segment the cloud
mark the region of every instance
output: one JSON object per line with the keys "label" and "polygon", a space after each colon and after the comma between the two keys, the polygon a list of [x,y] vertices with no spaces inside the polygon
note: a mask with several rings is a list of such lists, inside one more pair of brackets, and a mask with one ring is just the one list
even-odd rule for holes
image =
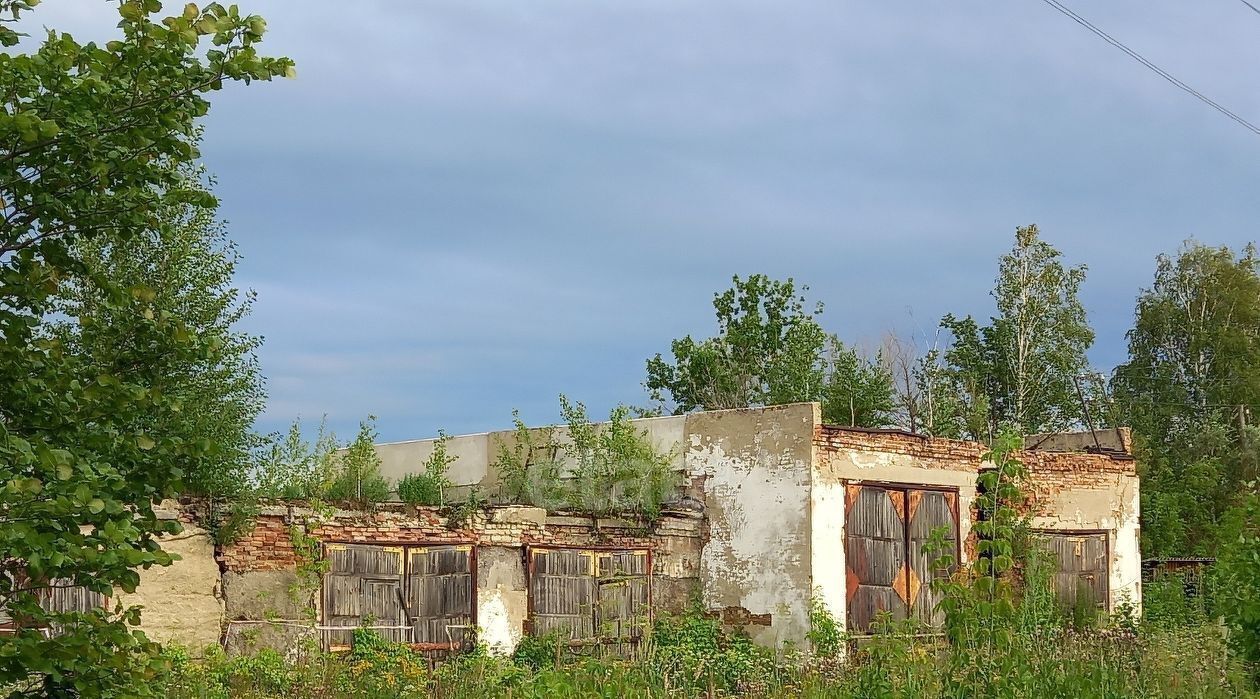
{"label": "cloud", "polygon": [[[242,8],[268,17],[267,51],[297,59],[299,79],[216,92],[203,150],[245,260],[240,281],[260,292],[248,329],[267,335],[262,360],[272,388],[264,429],[327,412],[338,433],[350,434],[360,416],[376,413],[385,440],[504,427],[514,406],[532,423],[556,419],[556,393],[567,392],[598,412],[619,401],[642,402],[643,360],[682,334],[712,332],[711,298],[736,273],[793,276],[827,305],[826,324],[847,339],[874,343],[888,328],[929,334],[943,312],[989,314],[996,261],[1018,225],[1036,221],[1070,261],[1091,267],[1083,294],[1099,337],[1093,358],[1103,368],[1122,360],[1135,293],[1151,279],[1154,257],[1191,235],[1235,246],[1255,237],[1260,141],[1041,3],[924,2],[904,3],[659,0],[631,3],[433,0],[422,3],[259,0]],[[1259,122],[1260,96],[1254,72],[1237,69],[1260,62],[1259,20],[1242,5],[1123,0],[1074,8],[1188,83]],[[103,3],[48,3],[31,16],[93,38],[109,36],[113,9]]]}

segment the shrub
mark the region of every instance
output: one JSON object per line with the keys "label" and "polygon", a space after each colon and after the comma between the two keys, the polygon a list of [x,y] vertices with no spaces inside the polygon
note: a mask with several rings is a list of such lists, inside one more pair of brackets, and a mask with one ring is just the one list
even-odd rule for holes
{"label": "shrub", "polygon": [[405,475],[400,481],[397,488],[399,498],[406,503],[418,505],[445,505],[445,489],[453,485],[447,477],[448,468],[459,458],[449,454],[447,448],[448,437],[443,431],[439,431],[439,438],[435,441],[432,454],[422,464],[422,471]]}
{"label": "shrub", "polygon": [[370,415],[368,420],[360,423],[360,428],[355,440],[348,445],[338,458],[336,477],[328,488],[327,497],[334,501],[350,502],[362,509],[389,499],[391,490],[390,483],[379,472],[381,461],[374,444],[376,436],[373,426],[375,417]]}

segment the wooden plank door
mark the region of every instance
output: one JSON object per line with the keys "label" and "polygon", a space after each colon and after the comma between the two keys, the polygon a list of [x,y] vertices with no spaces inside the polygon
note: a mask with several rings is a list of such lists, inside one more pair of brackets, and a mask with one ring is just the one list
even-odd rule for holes
{"label": "wooden plank door", "polygon": [[532,635],[539,636],[557,632],[565,640],[587,640],[594,637],[594,606],[596,601],[594,552],[575,549],[530,549],[529,599],[531,607]]}
{"label": "wooden plank door", "polygon": [[1053,580],[1053,589],[1060,604],[1069,611],[1080,608],[1096,610],[1101,613],[1109,611],[1108,536],[1105,532],[1041,532],[1037,535],[1046,545],[1057,565]]}
{"label": "wooden plank door", "polygon": [[597,577],[596,631],[601,638],[619,641],[630,641],[639,639],[650,622],[650,612],[648,551],[643,550],[596,553]]}
{"label": "wooden plank door", "polygon": [[436,546],[408,548],[407,609],[413,628],[413,643],[447,644],[456,649],[473,640],[473,584],[470,546]]}
{"label": "wooden plank door", "polygon": [[[943,595],[933,590],[931,582],[938,577],[948,577],[957,567],[959,525],[957,518],[957,494],[953,492],[911,489],[907,491],[907,505],[909,562],[905,587],[913,617],[928,627],[938,628],[944,625],[944,615],[937,607]],[[945,533],[943,550],[933,550],[928,544],[937,529]],[[954,558],[955,566],[950,569],[941,569],[935,564],[943,554]]]}
{"label": "wooden plank door", "polygon": [[353,544],[330,544],[324,549],[329,568],[324,580],[322,600],[325,626],[343,627],[347,630],[329,629],[324,631],[325,644],[330,647],[348,647],[353,641],[353,628],[361,626],[392,627],[376,629],[386,639],[403,642],[410,641],[411,633],[403,606],[403,584],[404,562],[403,548]]}
{"label": "wooden plank door", "polygon": [[905,588],[906,579],[907,543],[904,515],[906,498],[904,490],[851,484],[846,486],[845,552],[846,561],[848,629],[856,633],[869,633],[873,622],[881,612],[888,611],[895,620],[906,619],[909,600]]}

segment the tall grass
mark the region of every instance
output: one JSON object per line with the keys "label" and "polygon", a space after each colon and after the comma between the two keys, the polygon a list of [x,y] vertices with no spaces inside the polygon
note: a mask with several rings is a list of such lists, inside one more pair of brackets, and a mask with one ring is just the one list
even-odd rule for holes
{"label": "tall grass", "polygon": [[172,699],[307,699],[441,697],[455,699],[489,697],[778,697],[945,698],[981,696],[1038,699],[1051,697],[1114,698],[1145,697],[1226,698],[1256,696],[1241,663],[1229,654],[1220,629],[1209,624],[1187,626],[1117,623],[1077,630],[1066,624],[1011,631],[1005,643],[980,649],[908,634],[909,629],[890,623],[876,637],[848,641],[850,651],[844,659],[772,652],[724,630],[712,619],[691,615],[661,620],[639,659],[575,657],[545,639],[525,645],[515,658],[495,658],[478,651],[431,666],[424,658],[404,647],[361,632],[353,653],[337,655],[314,652],[290,661],[269,650],[250,657],[227,658],[217,649],[196,662],[176,653],[173,673],[164,691]]}

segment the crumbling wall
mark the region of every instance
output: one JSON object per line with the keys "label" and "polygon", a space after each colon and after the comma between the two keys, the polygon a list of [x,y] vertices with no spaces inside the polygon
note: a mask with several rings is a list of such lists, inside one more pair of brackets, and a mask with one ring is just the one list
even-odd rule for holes
{"label": "crumbling wall", "polygon": [[709,535],[701,557],[701,579],[705,606],[730,624],[743,627],[757,644],[775,646],[786,642],[803,643],[809,630],[808,608],[811,580],[810,482],[813,459],[813,433],[819,407],[810,403],[771,407],[688,414],[686,426],[688,445],[685,463],[688,475],[702,483]]}
{"label": "crumbling wall", "polygon": [[1025,486],[1034,529],[1063,532],[1099,531],[1107,533],[1109,557],[1109,610],[1116,611],[1126,602],[1141,612],[1141,581],[1139,481],[1134,460],[1120,456],[1074,453],[1022,452],[1018,456],[1028,469],[1029,479]]}
{"label": "crumbling wall", "polygon": [[206,647],[218,644],[224,611],[218,566],[215,560],[213,540],[208,532],[175,509],[168,507],[158,510],[159,517],[170,519],[180,518],[184,529],[180,534],[162,536],[160,540],[162,548],[169,553],[178,555],[180,559],[170,566],[156,566],[140,572],[140,583],[134,593],[119,593],[115,601],[127,606],[138,605],[142,607],[143,629],[152,640],[185,647],[192,655],[199,655]]}
{"label": "crumbling wall", "polygon": [[220,550],[226,600],[226,645],[232,651],[252,650],[264,646],[289,649],[304,638],[313,636],[312,621],[323,618],[320,596],[308,590],[293,591],[299,582],[298,569],[303,564],[293,543],[294,530],[321,543],[368,544],[395,546],[467,545],[475,551],[475,616],[482,640],[493,652],[511,653],[525,631],[529,608],[525,555],[530,546],[643,549],[653,551],[652,583],[658,597],[653,605],[656,612],[679,612],[698,583],[702,522],[697,513],[668,513],[653,526],[631,521],[550,514],[538,508],[521,506],[492,506],[476,512],[461,526],[451,527],[452,522],[437,509],[397,505],[370,512],[338,510],[324,513],[293,507],[265,507],[249,534]]}
{"label": "crumbling wall", "polygon": [[[957,491],[959,541],[968,541],[972,527],[972,509],[976,494],[976,480],[981,464],[982,445],[972,442],[934,438],[897,431],[839,427],[818,424],[814,437],[816,456],[814,462],[812,499],[814,503],[813,533],[815,539],[813,585],[817,595],[842,627],[848,626],[848,596],[851,586],[845,551],[846,485],[889,485],[926,486]],[[965,562],[970,552],[963,545],[960,552]]]}

